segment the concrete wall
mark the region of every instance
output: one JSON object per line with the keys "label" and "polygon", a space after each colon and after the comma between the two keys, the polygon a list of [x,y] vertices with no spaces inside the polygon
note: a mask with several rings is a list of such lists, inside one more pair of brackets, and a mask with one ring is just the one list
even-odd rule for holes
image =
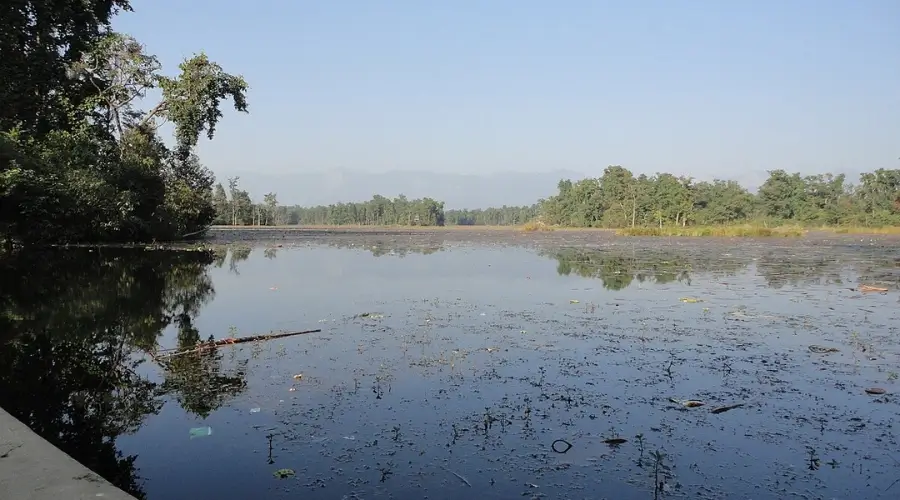
{"label": "concrete wall", "polygon": [[31,500],[80,500],[84,499],[119,500],[136,500],[131,495],[127,494],[88,469],[32,431],[28,427],[0,407],[0,499]]}

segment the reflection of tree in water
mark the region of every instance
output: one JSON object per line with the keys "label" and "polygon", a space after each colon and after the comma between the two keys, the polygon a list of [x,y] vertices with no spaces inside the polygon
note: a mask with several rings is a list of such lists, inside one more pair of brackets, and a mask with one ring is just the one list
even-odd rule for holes
{"label": "reflection of tree in water", "polygon": [[[430,243],[402,242],[390,239],[355,238],[351,239],[327,240],[323,242],[329,247],[344,249],[361,249],[369,251],[374,257],[389,256],[396,256],[402,258],[411,254],[429,255],[444,250],[440,244]],[[230,272],[239,275],[238,264],[248,259],[253,251],[253,247],[240,245],[219,248],[216,252],[213,262],[214,267],[222,268],[227,264]],[[276,259],[281,247],[270,246],[263,248],[263,256],[267,259]]]}
{"label": "reflection of tree in water", "polygon": [[[16,254],[0,261],[0,308],[0,342],[0,405],[50,442],[114,484],[137,497],[143,497],[133,457],[120,457],[114,444],[118,436],[138,429],[145,417],[158,411],[166,391],[174,391],[180,399],[191,400],[208,391],[188,383],[160,387],[135,373],[143,358],[139,351],[153,348],[162,330],[171,324],[187,325],[214,292],[206,268],[214,259],[208,252],[167,252],[116,249],[66,250]],[[195,374],[204,368],[209,379],[221,378],[218,365],[195,368]],[[193,408],[208,412],[225,401],[214,398]]]}
{"label": "reflection of tree in water", "polygon": [[[241,245],[233,245],[235,246],[217,247],[213,252],[213,259],[211,265],[217,268],[222,268],[227,262],[229,271],[235,274],[239,274],[238,267],[238,263],[248,259],[252,252],[252,247]],[[269,258],[274,258],[274,254]],[[268,253],[266,256],[269,257]]]}
{"label": "reflection of tree in water", "polygon": [[893,256],[878,255],[864,261],[857,261],[854,266],[854,270],[859,275],[859,284],[872,283],[876,283],[884,285],[893,284],[895,287],[900,286],[900,258]]}
{"label": "reflection of tree in water", "polygon": [[636,281],[640,283],[649,282],[664,284],[676,281],[690,285],[692,272],[698,270],[715,274],[734,274],[746,268],[746,263],[741,260],[731,259],[715,259],[670,252],[630,251],[619,249],[611,250],[565,248],[540,253],[545,256],[550,256],[558,261],[557,271],[561,276],[574,274],[581,277],[601,279],[605,288],[611,290],[623,290]]}
{"label": "reflection of tree in water", "polygon": [[343,249],[364,249],[369,251],[375,257],[387,256],[388,255],[402,258],[411,254],[429,255],[443,250],[443,245],[432,241],[418,241],[411,238],[409,241],[399,241],[394,239],[370,238],[359,239],[358,238],[343,240],[331,240],[327,241],[327,245],[331,247]]}
{"label": "reflection of tree in water", "polygon": [[[238,395],[246,388],[245,371],[247,361],[243,360],[238,364],[239,368],[229,373],[223,373],[222,362],[222,353],[218,348],[201,352],[178,355],[161,362],[165,370],[164,390],[175,394],[180,405],[186,410],[204,418],[223,405],[233,397]],[[176,318],[175,322],[178,328],[177,347],[179,351],[192,348],[201,341],[200,332],[193,326],[190,315]]]}
{"label": "reflection of tree in water", "polygon": [[588,278],[598,278],[602,280],[604,288],[612,290],[621,290],[629,286],[634,279],[634,260],[625,257],[613,255],[605,255],[599,252],[584,250],[568,249],[556,252],[554,256],[558,260],[557,270],[558,274],[567,276],[573,274]]}
{"label": "reflection of tree in water", "polygon": [[229,266],[229,270],[235,274],[239,274],[237,264],[248,259],[252,251],[252,247],[242,246],[236,246],[232,247],[229,247],[228,251],[229,259],[228,258]]}
{"label": "reflection of tree in water", "polygon": [[817,284],[826,284],[841,283],[841,260],[836,254],[826,255],[801,256],[776,252],[767,252],[760,256],[757,262],[757,273],[764,278],[769,287],[778,289],[787,285],[794,286],[807,286]]}

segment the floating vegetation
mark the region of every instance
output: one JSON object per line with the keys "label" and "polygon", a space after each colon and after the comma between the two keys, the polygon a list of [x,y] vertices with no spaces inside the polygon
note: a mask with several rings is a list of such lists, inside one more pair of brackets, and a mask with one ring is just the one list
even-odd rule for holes
{"label": "floating vegetation", "polygon": [[[36,332],[2,353],[4,407],[46,430],[65,420],[58,412],[45,422],[39,408],[65,409],[86,422],[103,417],[104,430],[137,429],[134,435],[99,450],[119,452],[148,475],[142,484],[148,499],[178,497],[186,484],[216,498],[246,497],[270,489],[287,495],[345,498],[487,494],[504,498],[541,496],[579,499],[597,482],[615,498],[787,498],[795,492],[822,498],[882,497],[900,473],[890,457],[900,440],[896,425],[897,344],[890,335],[899,318],[893,294],[860,294],[855,283],[897,283],[896,246],[855,243],[856,238],[755,240],[696,239],[656,245],[599,232],[556,231],[545,234],[495,231],[475,242],[473,232],[446,231],[429,234],[336,234],[325,239],[285,237],[276,255],[269,245],[224,251],[216,262],[188,267],[118,255],[77,262],[69,271],[27,275],[46,302],[44,306],[25,306],[35,295],[6,299],[19,331]],[[185,354],[159,366],[140,354],[145,346],[192,347],[211,334],[237,340],[239,331],[297,330],[321,320],[322,332],[243,343],[227,342],[207,352]],[[139,370],[126,364],[107,379],[84,359],[102,359],[104,370],[123,360],[144,359]],[[198,479],[226,455],[238,473],[217,476],[212,483]],[[166,469],[159,447],[178,449],[180,467]],[[340,294],[294,284],[287,276],[306,282],[335,284]],[[53,372],[35,362],[44,348],[56,353]],[[97,392],[98,383],[116,384],[116,392]],[[83,436],[73,436],[73,443],[92,443]]]}

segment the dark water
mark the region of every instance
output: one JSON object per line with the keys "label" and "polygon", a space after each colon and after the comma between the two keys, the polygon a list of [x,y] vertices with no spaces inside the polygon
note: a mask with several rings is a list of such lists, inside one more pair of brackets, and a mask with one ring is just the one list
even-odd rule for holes
{"label": "dark water", "polygon": [[[896,498],[900,491],[900,446],[897,427],[900,359],[897,287],[900,276],[900,253],[894,247],[861,242],[785,243],[697,242],[673,245],[623,240],[597,248],[509,242],[441,242],[343,237],[335,239],[220,248],[215,251],[65,250],[14,259],[3,266],[4,346],[0,354],[0,405],[94,470],[126,490],[149,499],[340,498],[653,498]],[[320,328],[321,332],[265,342],[227,346],[207,355],[190,354],[158,362],[145,353],[208,339]],[[888,287],[890,292],[864,294],[854,290],[861,283]],[[566,453],[555,453],[551,446],[559,438],[572,445]],[[706,405],[689,409],[672,400],[699,399]],[[837,348],[837,353],[810,352],[809,345]],[[736,404],[745,405],[717,414],[712,408]],[[293,477],[275,478],[279,469],[292,469]],[[611,437],[628,440],[616,447],[603,442]],[[888,394],[866,395],[870,387],[884,388]],[[191,430],[209,427],[212,434],[191,435]]]}

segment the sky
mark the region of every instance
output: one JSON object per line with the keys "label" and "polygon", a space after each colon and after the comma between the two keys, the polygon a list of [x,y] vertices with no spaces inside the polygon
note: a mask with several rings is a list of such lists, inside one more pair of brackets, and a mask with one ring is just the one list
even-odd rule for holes
{"label": "sky", "polygon": [[273,175],[342,169],[372,173],[400,170],[475,174],[567,170],[597,177],[608,164],[619,164],[639,173],[670,172],[702,178],[744,178],[777,168],[805,173],[870,171],[879,168],[900,168],[900,2],[893,0],[638,0],[614,2],[603,0],[457,0],[446,2],[419,0],[263,0],[252,2],[229,0],[131,0],[135,12],[118,15],[113,28],[135,36],[174,74],[180,60],[202,50],[229,72],[242,74],[250,83],[248,116],[227,111],[214,141],[200,143],[201,160],[220,177],[236,172],[262,172]]}

